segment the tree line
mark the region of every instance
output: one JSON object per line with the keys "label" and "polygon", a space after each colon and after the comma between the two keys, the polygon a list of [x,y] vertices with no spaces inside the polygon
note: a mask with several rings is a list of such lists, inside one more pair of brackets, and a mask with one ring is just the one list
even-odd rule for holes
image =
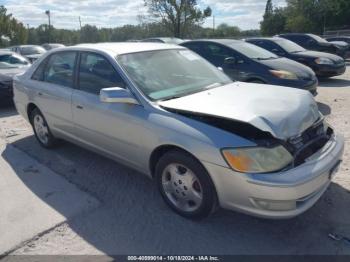
{"label": "tree line", "polygon": [[261,23],[261,33],[264,35],[270,36],[281,33],[290,32],[304,32],[313,33],[321,35],[327,30],[331,30],[350,29],[350,0],[286,0],[287,4],[286,7],[274,7],[272,0],[267,0],[266,8],[263,21]]}
{"label": "tree line", "polygon": [[146,17],[138,16],[139,24],[135,25],[128,25],[112,28],[99,28],[93,25],[86,24],[78,30],[58,29],[51,25],[49,29],[48,24],[43,24],[36,27],[27,27],[7,12],[5,6],[0,6],[0,28],[1,46],[8,46],[20,44],[41,44],[49,42],[56,43],[62,43],[66,45],[72,45],[80,43],[113,42],[144,39],[145,38],[162,36],[167,37],[175,36],[176,37],[192,39],[201,38],[237,38],[241,37],[254,36],[259,34],[259,30],[253,30],[243,31],[238,27],[225,24],[218,25],[215,29],[202,27],[203,21],[211,15],[211,11],[210,7],[200,10],[195,0],[182,0],[178,1],[166,0],[145,0],[145,4],[149,9],[150,16]]}

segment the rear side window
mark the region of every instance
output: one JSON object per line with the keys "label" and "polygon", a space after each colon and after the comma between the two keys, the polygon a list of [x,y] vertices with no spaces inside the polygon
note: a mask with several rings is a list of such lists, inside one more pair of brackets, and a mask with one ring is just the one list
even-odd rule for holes
{"label": "rear side window", "polygon": [[82,53],[81,55],[79,71],[79,82],[78,80],[79,89],[94,94],[99,94],[101,89],[105,88],[114,87],[126,88],[125,83],[117,71],[113,67],[109,61],[101,55],[93,53]]}
{"label": "rear side window", "polygon": [[73,87],[73,79],[75,63],[76,56],[76,52],[61,52],[52,55],[41,62],[34,73],[31,78],[32,80],[48,82],[51,83],[68,87]]}
{"label": "rear side window", "polygon": [[31,78],[33,80],[40,81],[44,81],[44,73],[47,62],[48,59],[47,59],[41,63],[38,67],[34,73]]}
{"label": "rear side window", "polygon": [[44,68],[43,81],[46,82],[55,84],[67,87],[73,87],[73,79],[74,71],[76,56],[76,52],[60,52],[54,54],[50,56],[48,62]]}
{"label": "rear side window", "polygon": [[257,45],[269,51],[273,52],[277,51],[281,51],[280,48],[281,47],[278,47],[275,43],[267,41],[261,41],[257,42]]}

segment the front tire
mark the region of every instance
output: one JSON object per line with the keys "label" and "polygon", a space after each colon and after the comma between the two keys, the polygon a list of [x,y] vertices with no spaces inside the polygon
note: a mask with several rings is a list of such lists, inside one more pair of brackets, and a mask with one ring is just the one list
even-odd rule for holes
{"label": "front tire", "polygon": [[167,153],[161,157],[157,164],[155,172],[155,177],[158,188],[164,200],[172,210],[184,217],[191,219],[201,219],[207,217],[215,210],[217,201],[215,188],[211,179],[208,173],[199,161],[189,154],[181,151],[176,150]]}
{"label": "front tire", "polygon": [[45,148],[52,148],[57,144],[57,140],[52,134],[45,118],[38,108],[36,108],[31,112],[30,117],[30,121],[33,127],[34,133],[36,138],[40,145],[44,147]]}

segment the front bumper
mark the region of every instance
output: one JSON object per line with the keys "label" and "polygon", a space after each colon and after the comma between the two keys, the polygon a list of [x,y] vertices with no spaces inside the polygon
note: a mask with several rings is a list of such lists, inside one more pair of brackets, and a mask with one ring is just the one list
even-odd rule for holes
{"label": "front bumper", "polygon": [[212,178],[217,191],[220,206],[226,209],[235,210],[251,215],[265,218],[276,219],[284,219],[294,217],[306,211],[314,205],[327,189],[331,182],[332,177],[336,172],[343,155],[344,149],[344,138],[341,136],[334,136],[322,149],[312,156],[310,160],[306,163],[293,169],[287,171],[269,174],[244,174],[235,172],[228,168],[205,162],[204,164]]}
{"label": "front bumper", "polygon": [[344,74],[346,70],[346,64],[338,66],[321,65],[317,68],[315,70],[317,76],[324,77],[329,77],[338,76]]}
{"label": "front bumper", "polygon": [[277,82],[273,82],[272,84],[289,87],[296,88],[308,91],[314,96],[315,96],[318,94],[317,90],[318,84],[318,80],[316,77],[312,79],[306,79],[300,80],[302,79],[296,80],[278,80]]}

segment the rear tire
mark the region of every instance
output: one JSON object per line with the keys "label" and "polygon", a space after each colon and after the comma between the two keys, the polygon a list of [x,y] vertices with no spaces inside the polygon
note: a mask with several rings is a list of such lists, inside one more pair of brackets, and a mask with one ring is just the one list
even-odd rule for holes
{"label": "rear tire", "polygon": [[157,186],[164,200],[170,208],[183,217],[191,219],[202,219],[208,216],[217,209],[217,197],[214,185],[208,173],[199,161],[189,154],[179,150],[175,150],[167,153],[160,158],[156,166],[155,175]]}
{"label": "rear tire", "polygon": [[36,138],[40,145],[48,149],[52,148],[57,145],[57,140],[52,134],[45,118],[38,108],[36,108],[31,112],[30,117],[30,121],[32,125],[34,132]]}

